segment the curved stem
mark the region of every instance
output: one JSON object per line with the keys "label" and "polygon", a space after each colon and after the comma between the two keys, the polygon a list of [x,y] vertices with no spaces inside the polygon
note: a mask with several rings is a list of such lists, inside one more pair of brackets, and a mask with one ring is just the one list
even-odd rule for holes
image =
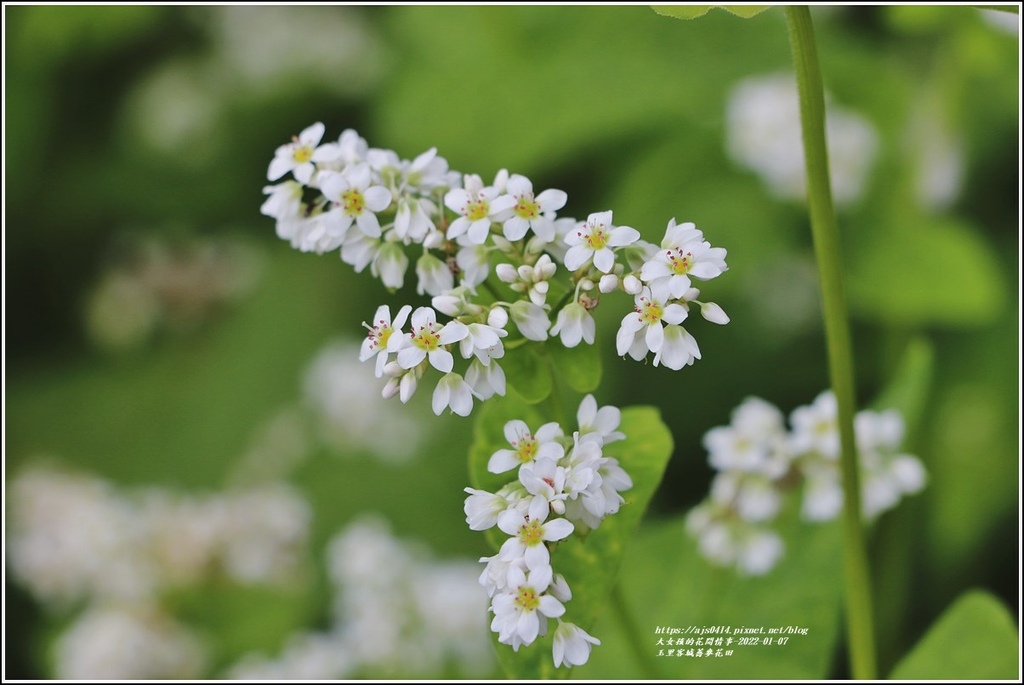
{"label": "curved stem", "polygon": [[872,602],[866,545],[861,516],[859,470],[853,426],[855,399],[852,346],[841,274],[839,235],[831,196],[825,130],[825,109],[821,74],[818,62],[810,13],[807,6],[788,6],[785,10],[799,92],[801,119],[807,176],[807,195],[815,253],[821,282],[823,309],[831,385],[837,401],[841,454],[842,483],[844,496],[843,517],[847,628],[852,676],[857,679],[876,679],[876,671]]}

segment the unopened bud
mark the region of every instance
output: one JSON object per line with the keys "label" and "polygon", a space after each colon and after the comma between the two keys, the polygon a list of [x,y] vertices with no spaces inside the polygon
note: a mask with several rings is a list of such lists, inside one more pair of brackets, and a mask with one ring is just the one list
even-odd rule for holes
{"label": "unopened bud", "polygon": [[633,295],[639,294],[643,288],[642,282],[634,275],[631,274],[624,277],[622,281],[623,288],[626,293]]}
{"label": "unopened bud", "polygon": [[507,263],[503,263],[495,266],[495,273],[501,281],[508,283],[513,283],[517,281],[518,275],[516,268],[511,264]]}
{"label": "unopened bud", "polygon": [[730,319],[722,309],[720,306],[714,303],[703,303],[701,306],[701,313],[704,318],[710,322],[722,325],[729,323]]}
{"label": "unopened bud", "polygon": [[487,322],[490,327],[504,329],[508,322],[509,316],[506,310],[501,307],[497,306],[492,308],[488,314]]}
{"label": "unopened bud", "polygon": [[603,293],[610,293],[617,289],[619,282],[619,278],[614,274],[607,274],[602,276],[598,285],[599,290]]}

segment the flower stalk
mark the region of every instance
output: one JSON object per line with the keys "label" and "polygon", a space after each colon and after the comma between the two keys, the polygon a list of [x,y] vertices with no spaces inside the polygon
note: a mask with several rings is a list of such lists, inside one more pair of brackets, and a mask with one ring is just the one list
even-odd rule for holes
{"label": "flower stalk", "polygon": [[815,253],[821,281],[824,320],[831,385],[837,401],[841,454],[843,501],[844,559],[846,592],[846,616],[852,674],[855,679],[876,679],[876,671],[872,599],[865,537],[861,516],[859,472],[854,432],[855,397],[852,346],[842,279],[838,229],[831,195],[825,129],[825,108],[822,83],[809,8],[805,6],[787,6],[785,11],[799,92],[801,123],[807,173],[807,196]]}

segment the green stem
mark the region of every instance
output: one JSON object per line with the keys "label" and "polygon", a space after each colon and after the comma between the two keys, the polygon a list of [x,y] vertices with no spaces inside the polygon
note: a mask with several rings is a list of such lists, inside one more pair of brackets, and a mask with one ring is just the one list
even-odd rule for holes
{"label": "green stem", "polygon": [[844,495],[843,517],[847,628],[852,675],[856,679],[876,679],[876,671],[872,601],[866,544],[861,516],[859,473],[853,424],[855,401],[852,346],[841,274],[839,235],[831,196],[825,130],[825,110],[822,81],[809,9],[805,6],[787,6],[786,16],[798,86],[807,176],[807,195],[814,246],[821,282],[823,309],[831,385],[837,401],[841,454],[842,483]]}
{"label": "green stem", "polygon": [[652,658],[647,648],[641,640],[641,632],[628,607],[620,586],[617,581],[612,587],[611,596],[612,607],[616,615],[620,627],[638,663],[643,670],[646,678],[653,680],[661,677],[651,660]]}

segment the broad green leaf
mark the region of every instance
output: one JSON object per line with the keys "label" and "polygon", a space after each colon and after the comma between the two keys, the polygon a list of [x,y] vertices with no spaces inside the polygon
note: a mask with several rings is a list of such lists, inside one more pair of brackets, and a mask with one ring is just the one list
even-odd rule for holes
{"label": "broad green leaf", "polygon": [[[617,458],[633,481],[633,487],[623,493],[625,501],[619,512],[606,518],[597,529],[591,531],[582,539],[576,535],[559,544],[552,553],[551,563],[555,572],[563,574],[573,593],[572,599],[567,603],[564,619],[577,624],[592,634],[594,625],[598,618],[609,606],[620,566],[641,519],[661,479],[672,450],[672,437],[655,408],[649,407],[632,407],[623,410],[620,429],[628,439],[605,446],[604,454]],[[550,631],[548,636],[515,652],[506,645],[495,643],[499,659],[509,676],[519,679],[568,677],[569,669],[554,669],[552,652],[552,635]],[[482,426],[481,434],[494,435],[494,426]]]}
{"label": "broad green leaf", "polygon": [[750,18],[772,7],[768,5],[731,5],[727,6],[711,5],[651,5],[652,9],[660,15],[687,20],[703,16],[712,9],[717,8],[725,10],[734,15],[744,18]]}
{"label": "broad green leaf", "polygon": [[877,410],[896,409],[900,411],[908,434],[912,434],[920,424],[931,389],[934,363],[934,350],[929,341],[923,338],[916,338],[909,343],[898,366],[888,384],[871,405]]}
{"label": "broad green leaf", "polygon": [[883,230],[864,231],[851,245],[848,278],[851,311],[863,319],[905,327],[939,324],[958,326],[975,326],[990,323],[998,316],[1005,298],[1004,285],[996,255],[974,227],[950,218],[922,219],[906,221],[894,217],[892,224]]}
{"label": "broad green leaf", "polygon": [[500,362],[506,377],[508,388],[520,398],[531,404],[539,403],[548,397],[552,390],[552,380],[550,371],[547,365],[537,352],[533,344],[527,344],[522,346],[508,349]]}
{"label": "broad green leaf", "polygon": [[974,590],[961,595],[939,618],[921,640],[893,670],[889,678],[900,680],[975,680],[1018,679],[1020,674],[1018,630],[1010,614],[998,599],[985,592]]}
{"label": "broad green leaf", "polygon": [[[812,680],[827,678],[839,635],[842,573],[841,562],[841,532],[837,523],[810,525],[800,522],[791,510],[777,529],[785,539],[786,551],[778,566],[763,577],[742,577],[733,571],[712,566],[698,551],[697,542],[686,532],[683,517],[644,525],[625,562],[619,581],[636,624],[633,632],[646,650],[647,666],[638,663],[635,654],[627,649],[625,630],[614,615],[605,615],[596,627],[604,645],[594,649],[589,664],[576,670],[579,677],[626,679],[649,677],[684,680],[738,679],[781,680],[785,679]],[[732,656],[702,658],[667,656],[669,646],[656,643],[669,635],[655,632],[658,627],[686,630],[689,626],[702,627],[722,626],[715,634],[734,641],[720,648],[733,650]],[[773,644],[737,645],[739,628],[765,629],[754,638],[773,638]],[[777,644],[778,637],[788,637],[786,644]],[[806,628],[806,634],[788,631]],[[666,649],[666,655],[658,656],[659,649]]]}
{"label": "broad green leaf", "polygon": [[559,344],[550,345],[550,361],[554,366],[559,378],[565,381],[568,386],[579,393],[590,393],[597,389],[600,383],[602,374],[602,366],[597,346],[580,343],[577,347],[569,348]]}

